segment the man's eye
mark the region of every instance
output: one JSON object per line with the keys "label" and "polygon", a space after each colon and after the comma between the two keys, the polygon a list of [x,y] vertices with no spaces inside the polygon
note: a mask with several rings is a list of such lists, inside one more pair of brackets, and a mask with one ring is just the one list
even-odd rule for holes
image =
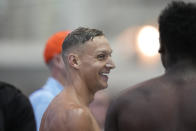
{"label": "man's eye", "polygon": [[101,54],[96,57],[99,59],[103,59],[107,56],[105,54]]}

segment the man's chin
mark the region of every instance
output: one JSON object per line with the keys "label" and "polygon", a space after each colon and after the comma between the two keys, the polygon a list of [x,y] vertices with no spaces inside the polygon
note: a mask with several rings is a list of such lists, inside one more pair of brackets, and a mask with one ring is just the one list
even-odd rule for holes
{"label": "man's chin", "polygon": [[108,86],[107,85],[103,85],[99,87],[96,92],[102,90],[106,89]]}
{"label": "man's chin", "polygon": [[101,91],[103,89],[106,89],[108,86],[107,82],[106,84],[102,85]]}

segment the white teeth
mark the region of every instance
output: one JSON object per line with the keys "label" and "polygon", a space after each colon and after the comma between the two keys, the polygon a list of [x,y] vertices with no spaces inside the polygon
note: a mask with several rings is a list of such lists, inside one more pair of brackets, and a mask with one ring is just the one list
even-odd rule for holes
{"label": "white teeth", "polygon": [[113,65],[109,64],[106,64],[107,67],[111,67]]}
{"label": "white teeth", "polygon": [[110,73],[100,73],[103,75],[108,75]]}

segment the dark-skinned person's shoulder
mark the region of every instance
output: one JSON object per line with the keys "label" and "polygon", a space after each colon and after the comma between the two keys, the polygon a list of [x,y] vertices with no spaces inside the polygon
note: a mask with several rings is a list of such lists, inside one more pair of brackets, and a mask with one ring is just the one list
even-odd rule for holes
{"label": "dark-skinned person's shoulder", "polygon": [[1,82],[0,80],[0,131],[35,131],[36,129],[34,116],[31,104],[30,103],[28,98],[18,89],[14,86],[5,82]]}
{"label": "dark-skinned person's shoulder", "polygon": [[[152,117],[151,113],[153,113],[157,115],[158,117],[162,115],[163,114],[157,113],[154,112],[157,110],[161,110],[159,105],[164,103],[158,103],[157,100],[158,98],[160,101],[160,96],[162,96],[166,89],[165,90],[158,86],[158,82],[161,77],[157,77],[157,78],[149,80],[143,82],[126,89],[122,91],[116,96],[113,99],[108,109],[106,117],[105,130],[106,131],[128,131],[132,130],[136,131],[149,129],[153,129],[154,123],[156,122]],[[144,125],[142,126],[137,126],[139,125]]]}

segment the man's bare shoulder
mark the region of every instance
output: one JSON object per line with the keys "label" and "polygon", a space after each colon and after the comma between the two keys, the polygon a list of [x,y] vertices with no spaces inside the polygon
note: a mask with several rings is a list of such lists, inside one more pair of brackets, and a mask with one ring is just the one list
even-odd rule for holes
{"label": "man's bare shoulder", "polygon": [[[127,89],[120,93],[120,95],[112,101],[112,103],[109,108],[108,111],[106,125],[106,129],[111,129],[116,130],[113,128],[111,123],[118,123],[118,124],[122,129],[127,130],[131,130],[136,129],[134,125],[141,125],[146,124],[146,127],[154,126],[153,122],[154,123],[158,122],[161,119],[166,120],[168,115],[168,114],[172,114],[172,112],[175,108],[176,103],[175,102],[175,91],[170,88],[168,88],[166,84],[171,84],[169,83],[165,83],[165,78],[161,77],[157,77],[157,78],[152,79],[136,85]],[[140,129],[143,130],[145,129]]]}
{"label": "man's bare shoulder", "polygon": [[113,100],[112,105],[112,110],[117,110],[115,111],[124,110],[133,110],[138,111],[138,109],[145,109],[149,108],[150,109],[155,107],[153,106],[158,106],[158,108],[160,104],[171,104],[167,102],[172,99],[176,99],[172,97],[175,97],[175,90],[170,88],[171,84],[172,83],[166,83],[166,81],[164,77],[161,76],[156,78],[148,80],[126,89],[123,91]]}
{"label": "man's bare shoulder", "polygon": [[[60,122],[61,120],[62,124],[60,124],[65,126],[61,129],[63,130],[64,129],[69,129],[73,131],[91,131],[93,130],[92,123],[93,125],[91,117],[87,109],[83,107],[76,105],[71,105],[71,107],[65,110],[62,114],[60,118]],[[60,129],[59,131],[61,131]]]}
{"label": "man's bare shoulder", "polygon": [[[92,120],[88,111],[86,108],[75,104],[69,104],[69,106],[63,106],[66,108],[62,109],[55,110],[55,114],[53,108],[52,110],[48,109],[44,117],[45,121],[45,126],[47,125],[50,130],[51,131],[62,131],[66,130],[79,131],[77,130],[84,131],[91,131],[94,129],[90,126],[92,125]],[[44,129],[43,131],[45,131]]]}

